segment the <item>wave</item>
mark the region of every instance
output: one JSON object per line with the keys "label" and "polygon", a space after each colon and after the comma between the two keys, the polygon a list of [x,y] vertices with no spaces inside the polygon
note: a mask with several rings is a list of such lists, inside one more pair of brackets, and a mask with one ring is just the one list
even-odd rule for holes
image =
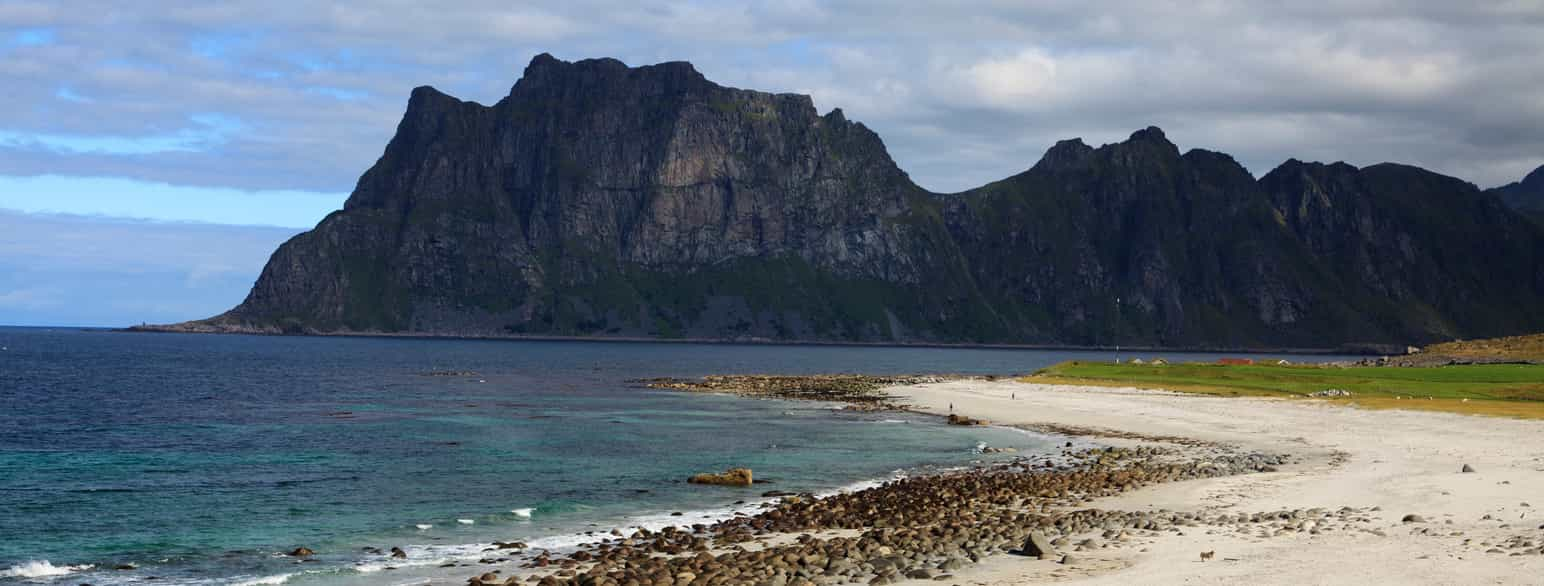
{"label": "wave", "polygon": [[526,518],[530,518],[534,512],[534,508],[520,508],[511,510],[510,512],[519,517]]}
{"label": "wave", "polygon": [[230,586],[270,586],[283,584],[296,574],[280,574],[278,575],[267,576],[231,582]]}
{"label": "wave", "polygon": [[438,566],[449,562],[470,561],[486,557],[484,550],[494,545],[490,543],[467,543],[450,545],[408,545],[400,547],[408,556],[402,559],[380,558],[358,562],[350,568],[358,573],[367,574],[375,573],[391,568]]}
{"label": "wave", "polygon": [[94,568],[92,564],[55,566],[47,560],[34,560],[13,566],[0,572],[0,577],[33,578],[65,576],[77,572],[85,571]]}

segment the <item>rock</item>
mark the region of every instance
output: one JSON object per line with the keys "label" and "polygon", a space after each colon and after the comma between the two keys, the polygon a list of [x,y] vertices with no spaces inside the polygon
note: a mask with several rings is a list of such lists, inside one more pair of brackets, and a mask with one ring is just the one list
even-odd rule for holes
{"label": "rock", "polygon": [[752,470],[748,468],[733,468],[721,474],[705,473],[695,475],[688,479],[688,483],[727,486],[751,486],[753,482]]}
{"label": "rock", "polygon": [[1466,463],[1461,467],[1461,473],[1476,473],[1475,469],[1470,465]]}
{"label": "rock", "polygon": [[1402,523],[1423,523],[1428,522],[1421,515],[1415,514],[1406,514],[1401,520]]}
{"label": "rock", "polygon": [[1073,556],[1069,554],[1064,554],[1061,558],[1059,563],[1063,565],[1072,565],[1076,563],[1077,559]]}
{"label": "rock", "polygon": [[958,571],[965,568],[969,564],[965,559],[957,558],[950,558],[939,565],[938,568],[940,571],[951,572]]}
{"label": "rock", "polygon": [[983,419],[979,419],[962,416],[954,414],[950,414],[947,418],[947,423],[951,425],[972,426],[987,425],[988,421]]}
{"label": "rock", "polygon": [[125,563],[121,564],[114,565],[114,570],[118,570],[125,571],[134,570],[138,569],[137,565],[130,563]]}
{"label": "rock", "polygon": [[1021,553],[1026,556],[1037,557],[1041,559],[1049,559],[1057,555],[1050,540],[1046,538],[1044,534],[1038,531],[1032,531],[1026,539],[1021,549]]}
{"label": "rock", "polygon": [[292,557],[307,557],[314,555],[314,551],[305,547],[298,547],[287,554]]}
{"label": "rock", "polygon": [[407,557],[407,553],[399,547],[392,547],[390,550],[390,557],[399,559]]}

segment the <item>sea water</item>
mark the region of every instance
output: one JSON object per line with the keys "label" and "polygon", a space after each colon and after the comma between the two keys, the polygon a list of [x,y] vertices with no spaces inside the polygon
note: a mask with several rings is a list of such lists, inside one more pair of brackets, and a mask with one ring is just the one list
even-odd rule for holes
{"label": "sea water", "polygon": [[[460,583],[480,568],[438,568],[445,562],[475,563],[492,541],[524,541],[537,548],[563,550],[611,529],[704,522],[740,511],[753,512],[763,490],[828,492],[993,457],[973,453],[980,442],[1029,452],[1054,450],[1057,439],[1007,429],[954,427],[914,414],[847,412],[828,404],[649,390],[627,382],[640,377],[741,373],[1026,373],[1064,359],[1108,359],[1109,354],[1018,350],[141,334],[66,329],[0,328],[0,577],[0,584],[53,583],[124,584],[155,577],[158,584],[355,584]],[[749,466],[766,485],[743,490],[685,484],[687,475]],[[399,561],[363,550],[396,546],[410,555]],[[305,562],[284,554],[302,545],[317,553]]]}

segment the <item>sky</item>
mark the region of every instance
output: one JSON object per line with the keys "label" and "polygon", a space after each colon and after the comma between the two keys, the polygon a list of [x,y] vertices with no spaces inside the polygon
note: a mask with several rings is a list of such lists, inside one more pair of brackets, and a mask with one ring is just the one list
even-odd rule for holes
{"label": "sky", "polygon": [[1387,161],[1418,165],[1489,187],[1516,181],[1544,160],[1544,1],[1329,0],[1314,2],[1188,0],[782,1],[761,3],[634,0],[624,2],[468,0],[452,3],[291,0],[133,3],[85,0],[0,0],[0,76],[5,104],[0,120],[0,325],[119,325],[203,318],[238,304],[274,246],[340,207],[360,174],[380,156],[415,86],[430,85],[459,98],[490,104],[505,96],[531,57],[544,51],[566,60],[612,56],[634,66],[683,59],[720,85],[811,95],[822,113],[835,107],[878,132],[899,164],[922,186],[942,193],[964,190],[1025,170],[1056,140],[1079,137],[1094,145],[1121,140],[1135,129],[1157,124],[1181,147],[1229,152],[1258,177],[1288,158],[1367,165]]}

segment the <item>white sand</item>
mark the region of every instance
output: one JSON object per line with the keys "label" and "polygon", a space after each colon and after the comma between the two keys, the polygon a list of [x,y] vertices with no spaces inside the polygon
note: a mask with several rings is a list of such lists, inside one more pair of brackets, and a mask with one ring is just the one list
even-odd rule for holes
{"label": "white sand", "polygon": [[[1181,535],[1170,533],[1140,539],[1123,547],[1080,552],[1071,566],[1010,555],[997,555],[958,573],[944,584],[1004,585],[1048,581],[1101,584],[1544,584],[1544,556],[1486,552],[1492,545],[1517,535],[1544,544],[1544,422],[1411,411],[1371,411],[1307,401],[1207,397],[1138,390],[978,381],[956,382],[888,389],[916,408],[942,414],[952,402],[954,412],[1000,424],[1051,424],[1200,439],[1295,456],[1298,461],[1275,472],[1165,484],[1093,502],[1095,508],[1132,511],[1147,510],[1261,512],[1300,508],[1381,507],[1366,528],[1383,530],[1386,538],[1364,531],[1289,534],[1264,539],[1205,526]],[[1423,515],[1429,523],[1402,524],[1399,519],[1408,513]],[[1200,562],[1201,551],[1216,551],[1215,561]],[[1104,442],[1132,446],[1136,441],[1109,439]],[[1466,462],[1478,472],[1459,473]]]}

